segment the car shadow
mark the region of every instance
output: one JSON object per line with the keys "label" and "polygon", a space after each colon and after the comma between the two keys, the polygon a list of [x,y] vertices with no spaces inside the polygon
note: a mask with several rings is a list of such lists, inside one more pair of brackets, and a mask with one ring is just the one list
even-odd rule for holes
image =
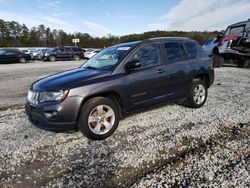
{"label": "car shadow", "polygon": [[119,163],[115,158],[115,153],[114,149],[110,147],[110,141],[108,138],[107,140],[97,141],[88,140],[88,147],[84,149],[78,154],[73,155],[70,160],[70,165],[71,169],[64,178],[63,181],[65,185],[69,185],[69,181],[73,180],[74,185],[80,185],[80,187],[119,187],[117,182],[113,181],[115,176],[115,173],[118,167]]}

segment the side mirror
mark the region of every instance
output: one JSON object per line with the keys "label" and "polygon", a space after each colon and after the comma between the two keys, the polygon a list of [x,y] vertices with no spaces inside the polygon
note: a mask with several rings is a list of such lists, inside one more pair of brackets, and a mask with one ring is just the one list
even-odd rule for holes
{"label": "side mirror", "polygon": [[136,59],[133,60],[128,62],[125,66],[127,71],[133,70],[134,69],[142,67],[141,66],[140,60]]}

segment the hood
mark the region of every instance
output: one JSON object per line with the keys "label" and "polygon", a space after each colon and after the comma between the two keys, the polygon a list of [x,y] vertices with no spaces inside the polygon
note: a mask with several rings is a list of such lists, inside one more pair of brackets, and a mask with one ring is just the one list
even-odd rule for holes
{"label": "hood", "polygon": [[105,70],[97,70],[89,69],[79,68],[77,69],[69,70],[67,71],[52,75],[41,79],[33,83],[31,88],[34,90],[39,91],[50,91],[65,90],[81,86],[89,84],[88,83],[88,81],[91,81],[98,78],[106,76],[110,74],[109,71]]}

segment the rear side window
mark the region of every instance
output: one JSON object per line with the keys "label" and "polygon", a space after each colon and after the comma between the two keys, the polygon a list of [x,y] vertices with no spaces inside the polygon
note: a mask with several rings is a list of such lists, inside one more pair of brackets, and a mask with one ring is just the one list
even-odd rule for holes
{"label": "rear side window", "polygon": [[187,41],[189,42],[184,42],[184,45],[186,50],[188,54],[189,59],[193,59],[196,58],[197,51],[197,47],[195,42],[191,41]]}
{"label": "rear side window", "polygon": [[6,51],[5,55],[17,55],[19,53],[16,51]]}
{"label": "rear side window", "polygon": [[184,48],[181,49],[179,43],[177,42],[167,42],[169,43],[164,43],[165,49],[166,49],[167,57],[169,62],[176,62],[184,60],[182,56],[186,53],[185,52]]}

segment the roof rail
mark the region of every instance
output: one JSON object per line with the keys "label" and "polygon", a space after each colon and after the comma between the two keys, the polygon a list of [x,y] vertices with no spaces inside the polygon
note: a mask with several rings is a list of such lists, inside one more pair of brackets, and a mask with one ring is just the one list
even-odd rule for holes
{"label": "roof rail", "polygon": [[182,39],[187,40],[189,40],[191,38],[183,37],[154,37],[156,38],[152,38],[144,39],[144,41],[148,41],[157,40],[164,39],[168,39],[179,40],[177,39],[181,40],[180,39],[184,40]]}

